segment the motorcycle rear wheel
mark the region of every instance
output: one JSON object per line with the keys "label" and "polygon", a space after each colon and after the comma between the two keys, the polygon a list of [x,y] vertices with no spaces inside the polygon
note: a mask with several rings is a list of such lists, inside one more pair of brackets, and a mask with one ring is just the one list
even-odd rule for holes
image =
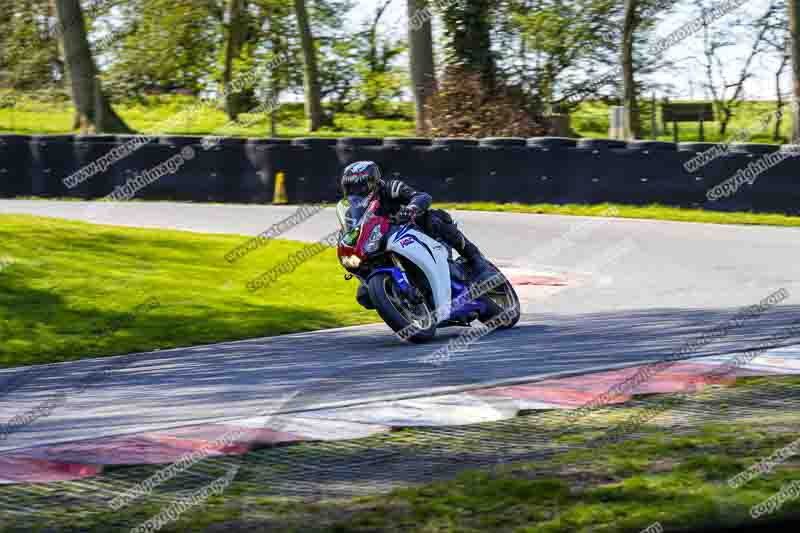
{"label": "motorcycle rear wheel", "polygon": [[368,289],[373,303],[379,315],[390,328],[400,335],[402,339],[414,343],[426,342],[435,336],[437,322],[435,314],[427,302],[415,304],[402,294],[388,273],[380,273],[371,278],[368,283]]}
{"label": "motorcycle rear wheel", "polygon": [[478,318],[485,324],[502,315],[505,315],[506,319],[499,322],[496,329],[509,329],[514,327],[519,321],[521,317],[521,306],[519,298],[511,282],[493,265],[496,275],[502,275],[504,282],[486,293],[482,298],[488,304],[488,313]]}

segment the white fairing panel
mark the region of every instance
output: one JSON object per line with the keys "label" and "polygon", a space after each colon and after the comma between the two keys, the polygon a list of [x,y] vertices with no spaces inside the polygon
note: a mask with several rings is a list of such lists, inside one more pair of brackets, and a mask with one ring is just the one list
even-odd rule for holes
{"label": "white fairing panel", "polygon": [[451,311],[451,294],[450,271],[448,261],[448,252],[445,246],[421,232],[411,229],[398,231],[390,237],[387,249],[408,259],[421,268],[427,277],[434,297],[438,322],[448,319]]}

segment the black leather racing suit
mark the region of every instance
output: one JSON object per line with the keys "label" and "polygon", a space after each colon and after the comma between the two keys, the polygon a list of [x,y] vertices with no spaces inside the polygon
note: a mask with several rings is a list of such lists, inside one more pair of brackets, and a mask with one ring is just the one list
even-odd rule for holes
{"label": "black leather racing suit", "polygon": [[483,258],[478,248],[464,236],[446,210],[430,209],[432,199],[429,194],[416,190],[401,180],[378,180],[376,191],[381,204],[380,215],[394,215],[404,207],[409,206],[416,206],[420,213],[416,221],[424,232],[434,238],[440,238],[454,249],[469,262],[480,269],[484,265],[475,265]]}
{"label": "black leather racing suit", "polygon": [[[477,246],[468,240],[458,228],[452,218],[445,210],[431,209],[432,198],[429,194],[416,190],[401,180],[378,180],[376,184],[376,190],[381,206],[377,214],[384,216],[395,215],[403,208],[409,206],[414,206],[420,211],[415,221],[425,233],[431,237],[443,240],[469,262],[474,272],[480,272],[486,269],[486,263]],[[362,284],[359,288],[357,295],[358,302],[363,306],[369,309],[373,309],[367,288]]]}

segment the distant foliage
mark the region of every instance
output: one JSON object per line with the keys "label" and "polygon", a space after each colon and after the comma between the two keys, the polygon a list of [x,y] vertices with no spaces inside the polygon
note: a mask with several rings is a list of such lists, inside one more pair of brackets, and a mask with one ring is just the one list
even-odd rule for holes
{"label": "distant foliage", "polygon": [[54,33],[54,19],[50,14],[49,0],[30,0],[23,2],[7,0],[0,0],[0,57],[0,87],[28,91],[53,86],[63,75],[63,65],[59,57],[57,40]]}
{"label": "distant foliage", "polygon": [[548,133],[543,121],[541,103],[517,86],[497,80],[491,88],[482,79],[480,75],[457,67],[450,67],[445,73],[439,85],[438,91],[427,102],[431,119],[431,135],[439,137],[510,137],[514,136],[523,137],[543,136]]}
{"label": "distant foliage", "polygon": [[116,96],[125,98],[145,94],[155,94],[182,91],[198,95],[205,87],[210,73],[214,72],[218,62],[216,55],[221,39],[218,23],[207,6],[193,0],[133,0],[119,7],[118,22],[123,28],[114,33],[120,34],[120,38],[107,41],[107,64],[103,75],[105,87]]}

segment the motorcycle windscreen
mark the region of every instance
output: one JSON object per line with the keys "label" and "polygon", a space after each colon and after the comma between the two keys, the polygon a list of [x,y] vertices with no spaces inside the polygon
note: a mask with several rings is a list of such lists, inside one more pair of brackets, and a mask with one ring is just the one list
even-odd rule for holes
{"label": "motorcycle windscreen", "polygon": [[337,204],[336,208],[336,212],[337,218],[343,230],[346,231],[349,229],[348,226],[349,211],[350,205],[347,199],[341,199]]}
{"label": "motorcycle windscreen", "polygon": [[363,216],[367,210],[369,204],[368,197],[352,195],[341,201],[340,204],[346,201],[346,210],[340,218],[340,222],[344,219],[343,225],[346,231],[348,231],[361,224]]}

